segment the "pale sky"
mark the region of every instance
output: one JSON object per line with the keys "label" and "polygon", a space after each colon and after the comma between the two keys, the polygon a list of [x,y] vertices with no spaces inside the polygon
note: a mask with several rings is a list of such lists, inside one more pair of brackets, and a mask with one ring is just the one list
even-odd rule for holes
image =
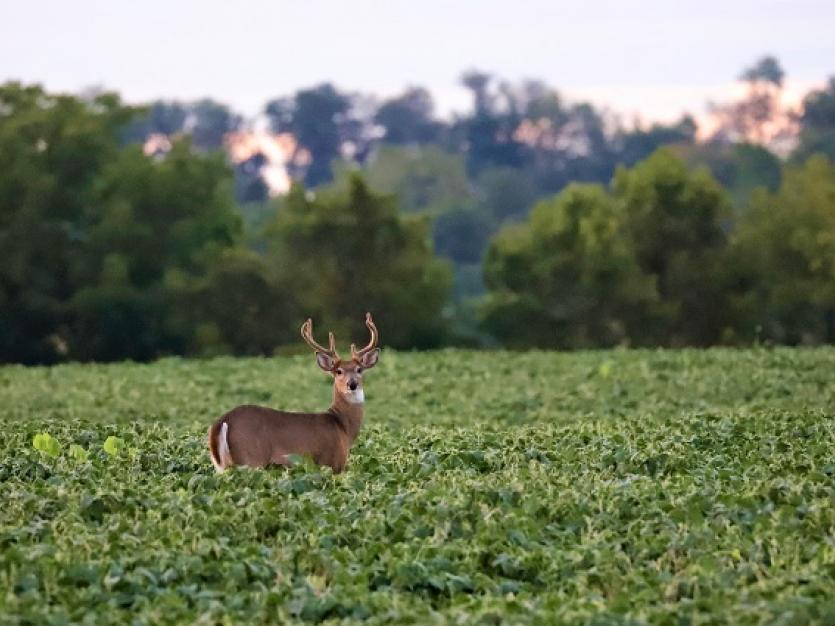
{"label": "pale sky", "polygon": [[787,73],[789,91],[797,95],[835,75],[835,0],[636,0],[564,2],[541,0],[95,0],[0,0],[0,83],[10,79],[43,83],[49,90],[78,91],[95,85],[117,90],[130,102],[213,97],[250,116],[258,113],[268,99],[328,80],[344,90],[390,96],[413,84],[431,89],[441,114],[468,108],[468,97],[457,81],[464,70],[475,67],[513,81],[540,78],[570,99],[590,99],[628,117],[637,113],[646,119],[672,119],[685,110],[702,113],[706,101],[726,99],[739,72],[765,53],[777,56]]}

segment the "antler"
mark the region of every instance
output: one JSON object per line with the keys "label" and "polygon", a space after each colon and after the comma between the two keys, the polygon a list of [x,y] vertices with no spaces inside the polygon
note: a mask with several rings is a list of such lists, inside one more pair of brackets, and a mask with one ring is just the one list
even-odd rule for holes
{"label": "antler", "polygon": [[321,352],[330,356],[335,360],[339,360],[339,357],[336,351],[334,335],[331,331],[329,334],[329,348],[327,349],[320,345],[313,339],[312,332],[312,319],[308,318],[303,324],[301,328],[301,334],[307,344],[317,352]]}
{"label": "antler", "polygon": [[358,360],[367,353],[377,347],[379,338],[379,335],[376,327],[374,323],[370,312],[367,313],[365,322],[371,334],[371,338],[367,346],[358,351],[356,349],[355,345],[351,343],[351,350],[352,358]]}

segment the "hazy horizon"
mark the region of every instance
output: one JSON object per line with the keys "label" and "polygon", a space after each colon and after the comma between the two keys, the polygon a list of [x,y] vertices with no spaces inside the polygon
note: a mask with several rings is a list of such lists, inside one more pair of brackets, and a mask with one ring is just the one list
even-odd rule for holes
{"label": "hazy horizon", "polygon": [[414,84],[431,90],[440,116],[469,107],[468,92],[459,85],[459,76],[473,67],[507,80],[540,79],[572,100],[588,99],[628,118],[638,115],[645,120],[670,120],[685,112],[702,113],[708,100],[730,99],[739,71],[766,53],[776,56],[786,70],[787,99],[795,100],[834,73],[835,43],[835,3],[815,1],[683,2],[674,7],[657,0],[624,5],[603,0],[593,0],[580,7],[536,0],[521,3],[463,1],[448,6],[437,0],[422,3],[358,1],[349,6],[330,0],[315,0],[303,4],[259,1],[241,7],[215,1],[186,0],[172,5],[156,0],[134,5],[85,0],[74,4],[38,1],[6,7],[0,26],[0,81],[40,82],[51,90],[78,92],[96,86],[119,91],[128,102],[212,97],[251,117],[271,98],[329,80],[343,90],[391,96]]}

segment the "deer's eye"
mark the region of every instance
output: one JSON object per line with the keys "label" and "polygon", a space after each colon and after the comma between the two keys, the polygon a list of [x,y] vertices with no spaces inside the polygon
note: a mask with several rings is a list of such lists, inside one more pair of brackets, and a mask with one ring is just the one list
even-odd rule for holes
{"label": "deer's eye", "polygon": [[357,374],[361,374],[362,373],[362,369],[363,368],[359,367],[355,369]]}
{"label": "deer's eye", "polygon": [[342,375],[344,373],[342,369],[340,368],[339,367],[336,371],[337,376],[338,375]]}

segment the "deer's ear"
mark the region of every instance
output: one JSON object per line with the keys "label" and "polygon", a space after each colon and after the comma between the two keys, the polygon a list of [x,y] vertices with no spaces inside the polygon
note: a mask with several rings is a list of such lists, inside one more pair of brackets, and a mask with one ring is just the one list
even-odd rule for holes
{"label": "deer's ear", "polygon": [[324,371],[330,373],[335,369],[336,365],[336,360],[328,354],[321,352],[316,352],[316,358],[318,366]]}
{"label": "deer's ear", "polygon": [[361,366],[366,369],[369,369],[373,367],[377,364],[379,358],[380,352],[379,348],[376,348],[364,354],[361,358]]}

